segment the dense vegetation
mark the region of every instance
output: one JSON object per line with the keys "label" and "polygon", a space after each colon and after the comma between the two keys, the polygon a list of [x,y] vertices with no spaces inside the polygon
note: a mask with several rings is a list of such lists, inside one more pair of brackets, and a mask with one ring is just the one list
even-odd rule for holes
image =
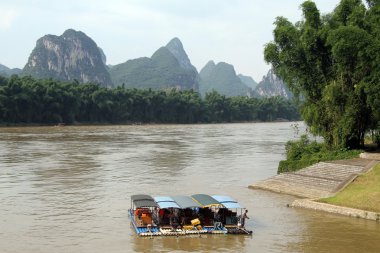
{"label": "dense vegetation", "polygon": [[309,139],[307,135],[302,135],[300,140],[294,141],[288,141],[285,148],[287,160],[280,161],[278,169],[278,173],[294,171],[304,168],[311,165],[322,161],[333,160],[347,159],[356,157],[363,151],[359,150],[335,149],[328,148],[324,143],[317,142],[316,140],[313,141]]}
{"label": "dense vegetation", "polygon": [[366,5],[360,0],[342,0],[333,12],[322,17],[314,2],[306,0],[301,6],[304,20],[293,24],[283,17],[278,17],[275,22],[274,41],[265,46],[265,60],[273,66],[275,73],[285,81],[294,93],[300,95],[304,101],[304,105],[301,111],[301,115],[310,128],[312,133],[323,137],[328,147],[333,148],[344,148],[355,149],[363,146],[365,134],[371,131],[377,140],[380,132],[380,0],[368,0]]}
{"label": "dense vegetation", "polygon": [[9,78],[0,76],[0,123],[6,124],[31,123],[43,124],[70,123],[198,123],[257,121],[271,121],[280,119],[295,120],[299,119],[297,107],[291,102],[280,97],[276,97],[260,99],[244,97],[226,97],[215,92],[208,93],[203,100],[198,93],[192,90],[178,91],[174,89],[168,90],[151,90],[127,89],[123,86],[111,89],[92,84],[80,84],[76,82],[65,82],[48,79],[41,80],[27,76],[21,77],[14,75]]}

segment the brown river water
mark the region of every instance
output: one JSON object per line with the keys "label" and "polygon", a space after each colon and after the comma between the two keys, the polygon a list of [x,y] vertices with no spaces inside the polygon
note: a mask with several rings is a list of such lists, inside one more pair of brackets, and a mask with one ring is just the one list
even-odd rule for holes
{"label": "brown river water", "polygon": [[[292,123],[248,123],[244,124],[116,126],[85,126],[0,128],[0,253],[43,252],[181,252],[321,252],[351,253],[364,252],[380,252],[380,223],[305,210],[286,207],[295,197],[248,189],[248,185],[276,174],[278,162],[284,158],[284,145],[287,140],[298,137]],[[229,195],[235,198],[249,210],[246,226],[253,231],[253,236],[219,235],[206,235],[190,237],[172,237],[138,238],[132,229],[127,216],[131,195],[142,193],[156,195],[189,195],[199,193]],[[305,131],[300,122],[300,131]]]}

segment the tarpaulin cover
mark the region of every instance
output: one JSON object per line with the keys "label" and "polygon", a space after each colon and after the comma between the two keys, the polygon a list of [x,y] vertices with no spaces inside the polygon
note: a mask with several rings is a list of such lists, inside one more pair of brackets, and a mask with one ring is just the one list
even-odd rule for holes
{"label": "tarpaulin cover", "polygon": [[216,195],[212,195],[212,197],[222,204],[225,207],[229,209],[235,209],[235,208],[239,209],[243,208],[237,201],[232,198],[228,196]]}
{"label": "tarpaulin cover", "polygon": [[193,199],[203,207],[209,207],[213,206],[220,207],[222,206],[221,203],[209,195],[203,194],[196,194],[191,196]]}
{"label": "tarpaulin cover", "polygon": [[180,207],[180,208],[184,209],[189,208],[197,208],[202,207],[197,203],[191,198],[192,197],[186,196],[180,195],[182,196],[172,196],[172,198]]}
{"label": "tarpaulin cover", "polygon": [[133,195],[131,196],[131,200],[136,208],[147,207],[158,207],[158,206],[154,200],[150,195],[144,195],[140,194],[142,195]]}
{"label": "tarpaulin cover", "polygon": [[159,208],[163,209],[164,208],[180,208],[180,206],[175,202],[173,198],[166,196],[158,196],[154,197],[155,202],[158,204]]}

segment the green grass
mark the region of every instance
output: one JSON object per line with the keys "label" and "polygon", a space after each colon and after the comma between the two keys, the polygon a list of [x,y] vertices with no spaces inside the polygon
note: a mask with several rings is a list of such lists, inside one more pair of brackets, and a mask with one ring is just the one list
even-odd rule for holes
{"label": "green grass", "polygon": [[320,202],[322,202],[336,205],[355,208],[376,212],[380,212],[380,163],[369,172],[363,175],[359,176],[356,180],[343,190],[335,196],[329,198],[321,199]]}

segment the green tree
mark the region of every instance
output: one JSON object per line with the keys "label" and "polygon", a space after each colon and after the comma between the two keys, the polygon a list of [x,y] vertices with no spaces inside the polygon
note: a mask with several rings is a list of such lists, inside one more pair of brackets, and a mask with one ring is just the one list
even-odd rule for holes
{"label": "green tree", "polygon": [[[49,124],[83,122],[82,123],[180,123],[180,124],[210,122],[235,122],[261,120],[265,121],[280,118],[297,119],[296,105],[279,98],[270,98],[260,99],[244,97],[234,97],[228,98],[215,92],[208,93],[206,98],[202,99],[199,93],[192,90],[179,91],[175,89],[166,90],[138,89],[127,89],[123,86],[112,89],[89,83],[80,85],[77,81],[69,82],[64,82],[51,79],[35,79],[29,76],[20,77],[14,76],[8,78],[0,77],[0,123],[26,123]],[[261,103],[267,105],[270,110],[262,110]]]}
{"label": "green tree", "polygon": [[217,122],[231,122],[230,115],[229,98],[223,95],[221,95],[215,91],[213,91],[209,93],[206,93],[205,97],[206,115],[207,121],[210,122],[216,123]]}
{"label": "green tree", "polygon": [[380,41],[378,37],[380,12],[378,1],[368,1],[368,8],[359,0],[342,0],[332,13],[322,17],[313,1],[305,1],[301,6],[304,19],[294,24],[282,17],[276,19],[274,33],[274,41],[267,44],[264,51],[265,60],[273,65],[276,74],[283,78],[295,94],[300,95],[304,100],[301,112],[303,118],[314,134],[323,136],[329,146],[357,148],[364,144],[364,136],[367,131],[379,125],[378,110],[379,83],[380,69],[378,64],[380,57]]}

